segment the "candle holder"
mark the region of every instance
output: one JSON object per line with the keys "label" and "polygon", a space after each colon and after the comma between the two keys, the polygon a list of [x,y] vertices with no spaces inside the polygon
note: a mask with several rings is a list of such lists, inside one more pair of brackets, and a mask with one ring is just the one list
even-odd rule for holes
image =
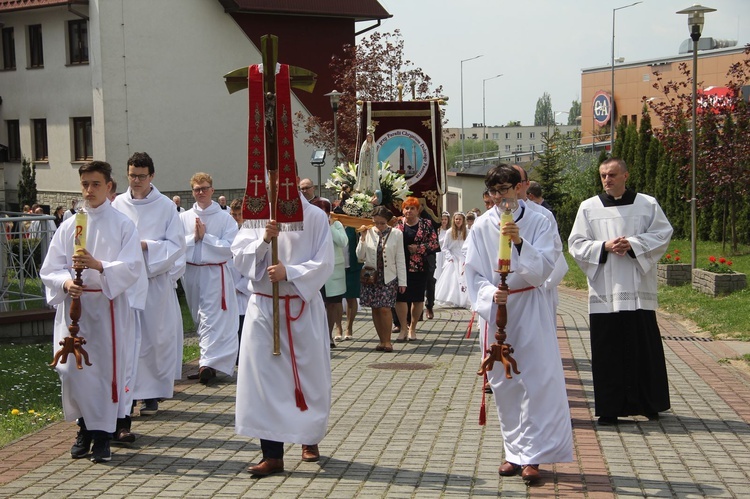
{"label": "candle holder", "polygon": [[[515,352],[510,344],[505,343],[507,336],[505,329],[507,322],[507,307],[505,303],[498,305],[496,316],[496,325],[497,329],[495,335],[496,342],[490,346],[477,374],[483,377],[489,371],[493,369],[495,360],[501,362],[505,369],[505,375],[507,379],[512,379],[512,373],[520,374],[515,360],[511,354]],[[501,280],[497,288],[503,291],[509,291],[506,281],[508,274],[513,273],[510,269],[510,257],[509,252],[503,250],[505,245],[510,245],[510,239],[505,243],[505,236],[501,236],[498,258],[498,271]],[[502,226],[509,217],[512,222],[512,211],[518,206],[516,199],[506,199],[501,202],[500,207],[504,210],[500,220]]]}
{"label": "candle holder", "polygon": [[[78,324],[81,314],[81,306],[80,297],[72,298],[69,314],[71,319],[71,323],[68,327],[70,335],[59,342],[61,348],[56,352],[50,365],[51,367],[55,367],[59,363],[64,365],[67,361],[68,355],[72,353],[76,360],[76,365],[77,369],[82,369],[83,361],[88,366],[92,365],[89,360],[88,352],[82,346],[86,344],[86,340],[81,336],[77,336],[80,329]],[[74,250],[76,254],[85,250],[87,233],[87,215],[80,207],[75,216]],[[82,272],[86,266],[74,263],[72,268],[75,272],[73,283],[78,286],[82,286]]]}
{"label": "candle holder", "polygon": [[[92,366],[87,352],[82,346],[86,344],[86,340],[81,336],[77,336],[80,329],[78,324],[81,314],[81,307],[80,298],[73,298],[71,302],[70,311],[71,324],[68,327],[70,335],[59,342],[61,348],[55,353],[51,367],[55,367],[58,363],[63,364],[67,362],[68,355],[72,353],[75,357],[77,369],[82,369],[83,361],[88,366]],[[75,276],[73,281],[75,285],[82,286],[82,273],[84,266],[74,266]]]}

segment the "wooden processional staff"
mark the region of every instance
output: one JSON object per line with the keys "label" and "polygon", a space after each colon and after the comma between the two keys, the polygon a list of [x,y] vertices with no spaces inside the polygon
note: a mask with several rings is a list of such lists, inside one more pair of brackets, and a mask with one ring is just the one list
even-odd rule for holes
{"label": "wooden processional staff", "polygon": [[[507,310],[506,303],[498,304],[496,315],[496,324],[497,330],[495,334],[495,341],[486,352],[487,356],[484,358],[477,374],[481,376],[492,370],[496,360],[504,365],[506,378],[512,379],[511,371],[516,374],[520,374],[515,360],[511,355],[514,351],[511,345],[505,343],[507,336],[505,329],[507,322]],[[505,291],[509,290],[506,280],[510,271],[511,255],[511,246],[512,242],[509,236],[501,234],[498,255],[498,269],[501,279],[498,289]],[[501,231],[506,222],[513,222],[512,211],[516,204],[515,200],[504,200],[501,205],[504,210],[500,220]]]}
{"label": "wooden processional staff", "polygon": [[[80,329],[78,322],[81,316],[81,305],[80,298],[72,298],[70,308],[70,313],[71,322],[68,328],[70,336],[62,339],[58,344],[62,346],[55,354],[53,360],[49,365],[54,368],[58,363],[65,364],[70,353],[75,356],[77,369],[82,369],[82,364],[84,361],[87,366],[91,366],[87,352],[83,347],[87,342],[82,336],[78,336]],[[83,211],[79,210],[75,217],[75,228],[74,243],[75,253],[85,248],[87,217]],[[74,263],[73,268],[75,272],[74,284],[78,286],[82,286],[82,272],[85,267],[75,264]]]}

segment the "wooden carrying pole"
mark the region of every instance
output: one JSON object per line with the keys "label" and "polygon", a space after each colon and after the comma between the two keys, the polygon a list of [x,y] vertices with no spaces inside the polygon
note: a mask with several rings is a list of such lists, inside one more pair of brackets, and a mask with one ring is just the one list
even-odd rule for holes
{"label": "wooden carrying pole", "polygon": [[[263,66],[263,70],[265,113],[265,136],[267,160],[267,168],[269,175],[269,188],[270,216],[272,220],[277,220],[278,176],[278,164],[276,128],[276,67],[278,55],[278,38],[274,35],[263,35],[261,39],[261,47]],[[279,301],[279,282],[272,282],[273,308],[273,355],[280,356],[280,324]],[[271,239],[272,265],[278,265],[278,241],[276,236]]]}

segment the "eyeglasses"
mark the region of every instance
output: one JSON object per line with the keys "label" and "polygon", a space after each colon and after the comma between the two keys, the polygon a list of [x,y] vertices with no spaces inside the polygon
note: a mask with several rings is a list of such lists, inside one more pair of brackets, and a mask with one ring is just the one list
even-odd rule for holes
{"label": "eyeglasses", "polygon": [[506,194],[509,190],[513,188],[513,186],[502,186],[498,188],[489,188],[488,191],[489,194],[494,196]]}
{"label": "eyeglasses", "polygon": [[209,192],[212,188],[212,186],[204,186],[202,187],[196,187],[192,188],[192,192],[196,194],[199,194]]}
{"label": "eyeglasses", "polygon": [[145,181],[147,179],[152,175],[148,174],[133,174],[129,173],[128,176],[131,180]]}

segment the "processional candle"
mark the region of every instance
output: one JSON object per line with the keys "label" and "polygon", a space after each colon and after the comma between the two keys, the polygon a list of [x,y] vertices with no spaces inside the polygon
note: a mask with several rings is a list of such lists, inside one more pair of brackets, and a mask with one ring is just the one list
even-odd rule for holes
{"label": "processional candle", "polygon": [[80,208],[75,215],[74,251],[77,253],[81,253],[86,247],[87,223],[87,214]]}
{"label": "processional candle", "polygon": [[500,218],[500,227],[501,231],[499,244],[498,257],[498,268],[499,272],[510,272],[511,254],[511,247],[512,241],[509,235],[502,234],[502,230],[506,223],[513,222],[513,216],[509,204],[503,203],[505,204],[505,208]]}

